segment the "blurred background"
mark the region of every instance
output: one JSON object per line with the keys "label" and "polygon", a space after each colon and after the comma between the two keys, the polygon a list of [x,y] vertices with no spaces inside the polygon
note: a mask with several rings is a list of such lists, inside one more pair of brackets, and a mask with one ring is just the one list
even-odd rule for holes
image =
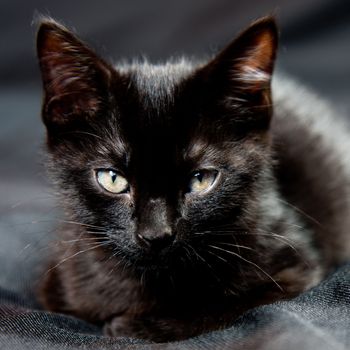
{"label": "blurred background", "polygon": [[62,216],[56,206],[43,172],[41,150],[45,135],[40,119],[41,93],[40,76],[35,57],[35,37],[36,27],[31,24],[36,12],[49,15],[77,31],[79,35],[104,56],[115,61],[132,56],[144,55],[154,62],[163,61],[173,55],[201,56],[210,54],[226,44],[253,20],[267,14],[276,13],[281,29],[281,41],[277,67],[313,89],[333,104],[340,115],[350,116],[350,0],[241,0],[182,0],[170,1],[164,0],[96,1],[0,0],[0,249],[0,286],[19,291],[26,289],[31,282],[36,265],[45,251],[50,234]]}

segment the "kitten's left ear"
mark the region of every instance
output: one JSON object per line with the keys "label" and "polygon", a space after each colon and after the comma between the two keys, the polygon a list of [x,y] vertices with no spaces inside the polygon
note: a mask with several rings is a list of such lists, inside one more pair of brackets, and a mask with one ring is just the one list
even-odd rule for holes
{"label": "kitten's left ear", "polygon": [[111,67],[101,59],[86,45],[68,30],[63,26],[50,19],[45,19],[41,21],[37,36],[37,51],[42,77],[45,95],[43,109],[43,119],[49,131],[76,124],[94,117],[105,103],[107,98],[108,91],[108,87],[113,71]]}
{"label": "kitten's left ear", "polygon": [[206,66],[198,73],[203,74],[213,92],[214,91],[221,97],[230,99],[235,103],[241,101],[245,106],[254,105],[270,105],[270,85],[276,54],[278,42],[278,32],[276,23],[274,17],[265,17],[255,22],[243,32],[230,44],[222,51]]}

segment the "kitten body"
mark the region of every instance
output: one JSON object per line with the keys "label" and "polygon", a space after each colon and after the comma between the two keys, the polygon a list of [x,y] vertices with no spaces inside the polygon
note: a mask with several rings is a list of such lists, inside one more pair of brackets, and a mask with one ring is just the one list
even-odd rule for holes
{"label": "kitten body", "polygon": [[[316,284],[335,266],[348,258],[350,253],[346,240],[350,209],[349,196],[350,167],[346,150],[350,144],[348,130],[325,103],[289,79],[276,77],[270,95],[270,82],[276,47],[276,29],[272,19],[263,19],[253,25],[209,63],[196,64],[184,59],[161,65],[152,65],[146,62],[113,67],[103,61],[64,28],[51,21],[43,22],[38,37],[38,50],[45,90],[43,118],[48,130],[49,168],[70,222],[60,230],[61,243],[53,251],[50,270],[41,284],[40,297],[45,308],[71,314],[102,325],[106,334],[132,336],[160,341],[180,339],[227,326],[240,314],[251,307],[294,296]],[[95,175],[102,169],[113,169],[127,179],[129,186],[126,192],[111,193],[100,187]],[[209,185],[197,193],[190,184],[202,184],[207,177]]]}

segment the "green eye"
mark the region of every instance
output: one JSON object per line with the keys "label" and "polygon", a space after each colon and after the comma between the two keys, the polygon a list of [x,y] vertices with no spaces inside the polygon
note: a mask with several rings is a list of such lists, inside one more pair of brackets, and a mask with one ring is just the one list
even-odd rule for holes
{"label": "green eye", "polygon": [[98,170],[96,173],[96,177],[98,182],[106,191],[117,194],[123,193],[127,191],[129,187],[128,181],[122,176],[113,170],[105,169],[107,170]]}
{"label": "green eye", "polygon": [[196,171],[192,176],[189,183],[189,192],[194,193],[198,193],[203,192],[209,189],[214,183],[217,176],[218,172],[214,170],[199,170],[201,171]]}

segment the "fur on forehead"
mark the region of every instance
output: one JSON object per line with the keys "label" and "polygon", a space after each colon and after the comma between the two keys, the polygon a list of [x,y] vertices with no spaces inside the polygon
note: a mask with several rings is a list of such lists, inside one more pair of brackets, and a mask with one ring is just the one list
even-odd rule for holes
{"label": "fur on forehead", "polygon": [[193,62],[183,57],[174,59],[163,64],[153,64],[145,59],[141,62],[136,60],[130,63],[124,63],[116,67],[117,71],[126,74],[130,77],[131,82],[136,88],[144,108],[146,109],[150,108],[159,113],[163,110],[166,105],[172,105],[174,102],[174,98],[176,87],[193,73],[195,69],[198,69],[198,62]]}

